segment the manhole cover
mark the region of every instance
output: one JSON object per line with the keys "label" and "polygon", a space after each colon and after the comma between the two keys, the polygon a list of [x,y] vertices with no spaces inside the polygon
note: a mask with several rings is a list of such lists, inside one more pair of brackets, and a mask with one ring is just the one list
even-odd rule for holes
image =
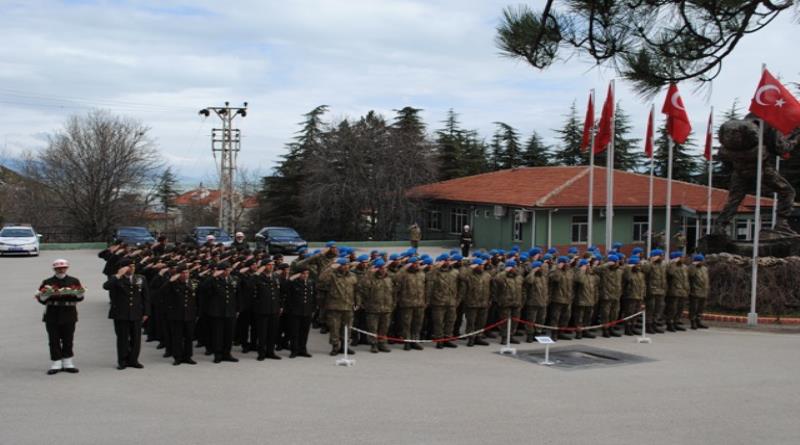
{"label": "manhole cover", "polygon": [[[647,357],[625,353],[617,351],[582,345],[550,347],[549,360],[555,363],[551,367],[568,370],[615,366],[656,361]],[[545,359],[545,348],[533,350],[518,350],[515,357],[538,365]]]}

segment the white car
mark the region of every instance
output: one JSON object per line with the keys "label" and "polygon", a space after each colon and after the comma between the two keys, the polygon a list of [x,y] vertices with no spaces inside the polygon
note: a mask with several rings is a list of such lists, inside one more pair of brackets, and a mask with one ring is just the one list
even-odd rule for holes
{"label": "white car", "polygon": [[38,256],[40,248],[39,236],[35,232],[32,227],[26,226],[5,226],[0,231],[0,255],[9,254],[17,254]]}

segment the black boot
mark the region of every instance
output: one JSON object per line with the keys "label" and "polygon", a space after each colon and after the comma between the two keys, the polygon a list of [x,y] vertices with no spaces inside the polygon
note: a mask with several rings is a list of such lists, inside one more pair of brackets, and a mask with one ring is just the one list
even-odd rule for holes
{"label": "black boot", "polygon": [[691,320],[690,329],[694,330],[698,329],[697,324],[698,323],[694,320]]}
{"label": "black boot", "polygon": [[582,330],[576,330],[574,339],[579,340],[583,338],[583,334]]}
{"label": "black boot", "polygon": [[411,349],[411,344],[409,343],[405,343],[404,346],[404,351],[410,351]]}
{"label": "black boot", "polygon": [[685,329],[681,324],[676,322],[675,324],[674,322],[674,329],[677,331],[686,331],[686,327]]}
{"label": "black boot", "polygon": [[533,343],[534,341],[534,334],[531,333],[526,336],[526,343]]}
{"label": "black boot", "polygon": [[423,346],[419,343],[411,343],[411,348],[415,350],[423,350]]}
{"label": "black boot", "polygon": [[339,349],[340,349],[337,345],[333,345],[332,348],[332,349],[329,354],[331,356],[335,356],[339,354]]}
{"label": "black boot", "polygon": [[701,329],[708,329],[709,327],[701,322],[703,321],[699,319],[698,319],[696,323],[698,328]]}
{"label": "black boot", "polygon": [[370,351],[372,353],[377,353],[379,352],[377,343],[373,343],[371,346]]}
{"label": "black boot", "polygon": [[596,335],[589,330],[583,332],[582,336],[586,338],[591,339],[596,338]]}
{"label": "black boot", "polygon": [[666,327],[666,331],[671,332],[676,332],[676,330],[674,324],[670,322],[668,322]]}
{"label": "black boot", "polygon": [[605,338],[610,338],[610,332],[609,328],[603,328],[602,336]]}
{"label": "black boot", "polygon": [[469,337],[467,344],[468,347],[473,347],[475,343],[475,338],[476,337],[473,336]]}
{"label": "black boot", "polygon": [[623,336],[613,327],[610,327],[612,328],[609,328],[609,332],[612,337],[619,337]]}
{"label": "black boot", "polygon": [[443,349],[444,347],[443,343],[441,342],[437,342],[435,347],[437,348],[435,349]]}
{"label": "black boot", "polygon": [[487,342],[483,339],[479,337],[475,337],[474,345],[488,346],[490,344]]}

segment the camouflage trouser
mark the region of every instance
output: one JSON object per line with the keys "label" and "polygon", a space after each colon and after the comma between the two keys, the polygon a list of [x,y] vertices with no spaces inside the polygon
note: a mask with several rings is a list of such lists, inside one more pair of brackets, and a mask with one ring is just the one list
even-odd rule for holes
{"label": "camouflage trouser", "polygon": [[466,323],[466,332],[468,333],[476,331],[482,329],[486,324],[487,308],[471,308],[467,307],[464,311],[465,311]]}
{"label": "camouflage trouser", "polygon": [[319,290],[317,292],[317,303],[319,308],[318,313],[318,319],[320,324],[324,326],[327,324],[327,310],[325,307],[325,299],[327,292]]}
{"label": "camouflage trouser", "polygon": [[430,308],[432,338],[436,339],[443,338],[450,335],[452,333],[456,312],[456,306],[434,306]]}
{"label": "camouflage trouser", "polygon": [[[511,331],[512,335],[516,332],[518,323],[514,318],[519,319],[521,314],[521,307],[498,307],[498,321],[501,320],[511,318]],[[507,327],[506,323],[501,324],[498,328],[503,338],[505,338],[507,331]]]}
{"label": "camouflage trouser", "polygon": [[[385,337],[388,331],[388,327],[392,316],[392,312],[384,312],[382,313],[366,313],[366,330],[369,332],[374,333],[381,337]],[[386,339],[379,339],[373,336],[368,336],[369,344],[386,344]]]}
{"label": "camouflage trouser", "polygon": [[[525,306],[525,318],[527,321],[535,323],[540,325],[544,324],[546,317],[546,306]],[[536,328],[530,324],[526,324],[526,333],[531,334],[535,332]]]}
{"label": "camouflage trouser", "polygon": [[424,319],[425,309],[424,307],[412,307],[410,308],[399,308],[400,314],[400,334],[403,339],[413,339],[418,340]]}
{"label": "camouflage trouser", "polygon": [[655,322],[660,322],[663,316],[664,304],[664,295],[648,295],[644,300],[646,315],[646,321],[648,325],[655,326]]}
{"label": "camouflage trouser", "polygon": [[568,304],[551,302],[549,305],[549,315],[548,324],[552,326],[563,327],[568,326],[570,317],[570,305]]}
{"label": "camouflage trouser", "polygon": [[574,322],[577,327],[587,326],[592,324],[592,319],[594,306],[575,306],[573,313]]}
{"label": "camouflage trouser", "polygon": [[[622,302],[623,309],[622,312],[623,317],[627,317],[639,312],[642,305],[642,300],[632,299],[624,299]],[[633,325],[641,319],[638,317],[634,317],[626,322],[626,325]]]}
{"label": "camouflage trouser", "polygon": [[667,323],[675,322],[679,322],[682,316],[683,311],[686,299],[686,297],[681,297],[667,296],[665,300],[666,305],[664,313],[664,318]]}
{"label": "camouflage trouser", "polygon": [[706,298],[702,298],[690,297],[689,302],[689,317],[690,321],[701,321],[705,306]]}
{"label": "camouflage trouser", "polygon": [[329,343],[337,347],[342,347],[342,339],[345,328],[352,325],[353,319],[353,311],[327,310],[327,325],[329,329]]}
{"label": "camouflage trouser", "polygon": [[600,301],[600,315],[599,319],[600,323],[607,323],[616,320],[619,315],[620,304],[620,300],[609,299],[605,299]]}
{"label": "camouflage trouser", "polygon": [[[734,170],[731,175],[729,189],[728,200],[717,218],[717,226],[728,225],[735,215],[740,204],[747,194],[755,190],[756,171],[744,173],[738,170]],[[777,217],[786,221],[791,215],[795,198],[795,191],[789,182],[775,171],[774,167],[765,162],[762,177],[762,184],[764,188],[778,194],[777,211]]]}

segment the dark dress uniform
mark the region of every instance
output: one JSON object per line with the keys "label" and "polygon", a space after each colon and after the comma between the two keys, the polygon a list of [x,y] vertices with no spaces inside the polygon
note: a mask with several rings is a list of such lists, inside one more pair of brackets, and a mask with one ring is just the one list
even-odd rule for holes
{"label": "dark dress uniform", "polygon": [[238,276],[240,281],[241,303],[240,312],[236,324],[236,335],[233,343],[242,345],[242,352],[246,353],[257,348],[257,344],[255,320],[252,310],[253,294],[255,290],[255,276],[249,273]]}
{"label": "dark dress uniform", "polygon": [[310,278],[305,280],[298,278],[288,282],[288,287],[286,307],[290,322],[290,328],[291,358],[298,356],[311,357],[307,350],[307,343],[312,317],[316,307],[316,283]]}
{"label": "dark dress uniform", "polygon": [[185,363],[194,364],[192,359],[193,351],[193,343],[195,325],[198,313],[198,303],[197,292],[198,284],[196,280],[190,279],[186,281],[179,280],[166,282],[160,291],[162,300],[166,309],[166,316],[169,326],[171,342],[171,349],[175,364]]}
{"label": "dark dress uniform", "polygon": [[[37,301],[46,306],[43,316],[43,321],[47,330],[51,360],[55,361],[73,357],[73,343],[75,327],[78,320],[76,304],[85,298],[81,295],[67,295],[59,296],[57,294],[46,298],[37,295]],[[40,290],[49,285],[54,289],[70,288],[75,289],[82,288],[80,281],[74,277],[67,275],[63,279],[54,276],[44,280],[40,286]]]}
{"label": "dark dress uniform", "polygon": [[237,313],[240,307],[239,284],[238,279],[232,276],[221,276],[207,278],[201,285],[201,298],[205,299],[204,312],[208,317],[210,328],[211,345],[214,356],[214,362],[229,361],[235,362],[239,360],[232,357],[231,352]]}
{"label": "dark dress uniform", "polygon": [[127,366],[142,367],[138,360],[141,347],[141,332],[143,316],[149,317],[149,297],[147,283],[142,275],[135,274],[121,277],[111,276],[103,286],[109,292],[111,303],[109,318],[114,320],[114,326],[117,339],[116,345],[117,349],[118,366],[121,370]]}
{"label": "dark dress uniform", "polygon": [[281,316],[284,300],[282,289],[283,281],[276,272],[271,274],[260,274],[254,277],[252,309],[256,322],[256,329],[258,341],[258,359],[262,360],[266,358],[281,359],[275,353],[275,346],[279,339]]}

